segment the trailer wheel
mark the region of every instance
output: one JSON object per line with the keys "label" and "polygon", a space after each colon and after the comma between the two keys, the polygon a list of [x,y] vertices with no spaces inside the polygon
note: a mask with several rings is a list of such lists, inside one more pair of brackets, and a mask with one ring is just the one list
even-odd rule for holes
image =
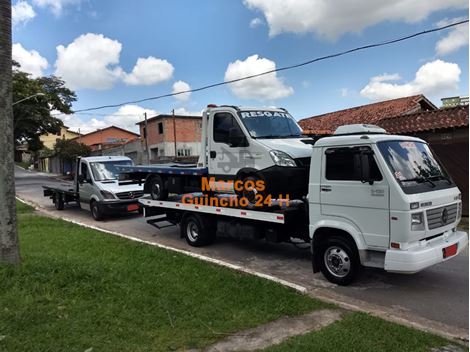
{"label": "trailer wheel", "polygon": [[360,271],[361,267],[358,253],[353,243],[347,239],[340,236],[331,236],[322,243],[319,255],[320,257],[320,269],[325,277],[331,282],[340,285],[345,286],[353,282]]}
{"label": "trailer wheel", "polygon": [[200,216],[196,214],[188,214],[183,217],[181,224],[181,234],[186,240],[189,245],[196,247],[200,247],[209,244],[215,240],[215,230],[213,226],[206,221]]}
{"label": "trailer wheel", "polygon": [[167,199],[168,195],[168,189],[166,185],[161,176],[157,175],[151,177],[148,182],[148,188],[150,192],[151,198],[154,200],[163,200]]}
{"label": "trailer wheel", "polygon": [[54,195],[54,204],[56,209],[59,210],[63,210],[64,208],[64,201],[62,195],[60,193],[56,192]]}
{"label": "trailer wheel", "polygon": [[99,221],[103,220],[103,214],[99,206],[98,202],[94,201],[91,201],[90,206],[91,214],[94,220]]}

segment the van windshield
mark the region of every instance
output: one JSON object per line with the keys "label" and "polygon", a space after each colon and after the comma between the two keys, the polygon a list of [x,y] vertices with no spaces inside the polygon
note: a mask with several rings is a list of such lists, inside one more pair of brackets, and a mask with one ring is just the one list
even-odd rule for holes
{"label": "van windshield", "polygon": [[[403,189],[410,187],[414,187],[420,184],[424,184],[429,188],[445,188],[446,185],[453,185],[453,182],[433,154],[426,143],[411,141],[389,141],[385,142],[379,142],[378,145],[381,153],[392,171],[394,177],[400,184]],[[435,186],[440,185],[440,187]]]}
{"label": "van windshield", "polygon": [[243,111],[238,113],[241,120],[252,138],[297,138],[301,137],[302,131],[296,122],[290,114],[286,112],[268,111]]}
{"label": "van windshield", "polygon": [[118,177],[119,172],[115,166],[132,166],[133,164],[132,160],[121,160],[119,161],[115,161],[93,162],[90,163],[92,172],[94,177],[95,181],[116,180]]}

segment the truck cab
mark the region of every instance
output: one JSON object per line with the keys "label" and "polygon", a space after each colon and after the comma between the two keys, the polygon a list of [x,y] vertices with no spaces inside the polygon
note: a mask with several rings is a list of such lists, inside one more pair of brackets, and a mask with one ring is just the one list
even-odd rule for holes
{"label": "truck cab", "polygon": [[333,136],[320,139],[313,148],[308,195],[309,223],[309,232],[312,243],[313,265],[314,271],[320,270],[331,281],[346,285],[353,279],[360,264],[373,267],[379,267],[392,272],[413,273],[450,258],[459,253],[468,244],[468,235],[456,228],[462,216],[462,203],[460,191],[434,155],[425,141],[414,137],[390,135],[379,127],[368,125],[349,125],[339,127]]}
{"label": "truck cab", "polygon": [[80,206],[85,209],[90,210],[92,215],[95,220],[101,220],[108,214],[122,212],[135,211],[140,209],[138,199],[144,195],[143,187],[137,184],[119,185],[117,166],[132,166],[133,162],[130,158],[123,156],[97,156],[95,157],[86,157],[78,158],[76,164],[76,169],[74,181],[74,188],[77,193]]}
{"label": "truck cab", "polygon": [[[245,180],[263,181],[265,187],[263,194],[270,194],[277,199],[279,195],[293,199],[297,199],[307,194],[308,177],[313,140],[302,136],[302,130],[294,119],[285,109],[265,108],[245,108],[233,106],[221,106],[209,105],[203,114],[202,125],[202,150],[198,162],[198,167],[208,167],[208,175],[218,181]],[[252,199],[253,193],[245,194],[239,193]]]}

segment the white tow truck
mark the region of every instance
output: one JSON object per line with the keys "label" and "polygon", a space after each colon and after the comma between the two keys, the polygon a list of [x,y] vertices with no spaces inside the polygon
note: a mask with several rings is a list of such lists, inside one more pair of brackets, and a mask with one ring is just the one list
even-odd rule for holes
{"label": "white tow truck", "polygon": [[462,203],[460,191],[424,141],[410,136],[389,135],[381,128],[370,125],[348,125],[339,127],[333,136],[321,138],[310,147],[311,162],[307,184],[308,194],[302,201],[273,200],[271,204],[240,206],[235,195],[191,193],[171,197],[165,200],[146,198],[140,200],[148,223],[159,228],[170,224],[180,224],[181,235],[191,246],[202,246],[210,243],[218,236],[230,236],[247,237],[278,242],[300,239],[311,244],[313,272],[321,271],[329,281],[345,286],[353,281],[362,266],[382,268],[386,271],[411,274],[454,257],[468,245],[468,234],[457,229],[462,213]]}

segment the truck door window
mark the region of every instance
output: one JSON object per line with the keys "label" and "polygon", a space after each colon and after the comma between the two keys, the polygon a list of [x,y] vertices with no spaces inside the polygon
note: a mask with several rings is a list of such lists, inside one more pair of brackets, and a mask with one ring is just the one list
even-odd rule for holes
{"label": "truck door window", "polygon": [[[326,171],[325,176],[327,180],[356,181],[361,181],[361,162],[360,160],[361,150],[355,146],[351,148],[331,148],[326,150]],[[382,175],[374,158],[373,155],[368,155],[370,168],[370,178],[375,181],[380,181],[383,179]]]}
{"label": "truck door window", "polygon": [[84,180],[89,181],[90,179],[88,171],[88,168],[86,163],[82,163],[81,166],[81,175],[83,175]]}
{"label": "truck door window", "polygon": [[229,132],[231,128],[238,128],[242,134],[242,132],[239,125],[232,114],[228,113],[218,113],[214,115],[213,132],[213,138],[214,142],[224,143],[229,144]]}

